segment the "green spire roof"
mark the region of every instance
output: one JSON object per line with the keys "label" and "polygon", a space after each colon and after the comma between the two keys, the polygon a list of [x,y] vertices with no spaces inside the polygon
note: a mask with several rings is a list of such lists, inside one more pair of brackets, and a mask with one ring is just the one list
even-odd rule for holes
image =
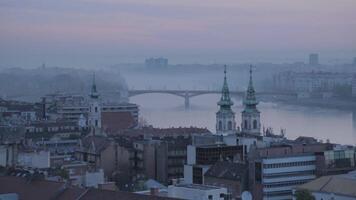
{"label": "green spire roof", "polygon": [[245,105],[250,106],[254,106],[258,104],[258,102],[256,98],[255,91],[253,86],[252,73],[252,64],[250,67],[250,73],[249,82],[245,97],[244,102]]}
{"label": "green spire roof", "polygon": [[224,81],[222,89],[222,95],[220,101],[218,103],[219,106],[225,108],[232,108],[230,107],[234,104],[233,103],[231,100],[228,86],[227,82],[226,73],[226,64],[224,67]]}
{"label": "green spire roof", "polygon": [[97,91],[95,79],[95,73],[93,73],[93,83],[92,84],[90,97],[93,98],[98,98],[99,96],[99,95]]}

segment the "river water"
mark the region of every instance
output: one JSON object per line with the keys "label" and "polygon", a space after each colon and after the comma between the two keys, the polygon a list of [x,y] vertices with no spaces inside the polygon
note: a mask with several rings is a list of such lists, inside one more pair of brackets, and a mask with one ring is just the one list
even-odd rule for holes
{"label": "river water", "polygon": [[[279,133],[281,128],[286,129],[286,136],[291,139],[301,136],[311,136],[324,141],[328,139],[334,143],[356,145],[356,121],[353,112],[330,109],[289,105],[266,102],[260,102],[258,108],[261,112],[261,124],[266,127],[272,127],[275,133]],[[187,127],[192,126],[201,127],[205,127],[214,132],[215,130],[215,114],[218,109],[216,104],[220,96],[212,94],[197,96],[190,99],[191,106],[190,110],[185,110],[184,105],[184,99],[180,97],[167,94],[146,94],[132,97],[130,101],[140,105],[140,114],[148,123],[156,127]],[[237,124],[241,124],[241,119],[240,115],[242,110],[242,104],[241,99],[234,99],[234,103],[233,109],[236,113]]]}

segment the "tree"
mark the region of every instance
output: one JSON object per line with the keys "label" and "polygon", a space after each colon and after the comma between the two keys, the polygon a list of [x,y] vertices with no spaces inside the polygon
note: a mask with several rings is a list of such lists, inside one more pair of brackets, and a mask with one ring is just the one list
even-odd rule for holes
{"label": "tree", "polygon": [[294,195],[296,198],[296,200],[315,200],[315,198],[309,191],[305,189],[300,189],[302,190],[297,190]]}

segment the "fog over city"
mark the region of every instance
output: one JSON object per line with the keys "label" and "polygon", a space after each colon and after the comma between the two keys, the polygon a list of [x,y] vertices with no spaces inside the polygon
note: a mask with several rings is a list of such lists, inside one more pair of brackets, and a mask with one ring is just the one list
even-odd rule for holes
{"label": "fog over city", "polygon": [[38,199],[101,200],[181,199],[196,200],[299,200],[356,199],[356,0],[350,0],[262,0],[72,0],[0,0],[0,200]]}
{"label": "fog over city", "polygon": [[286,1],[282,0],[248,1],[225,0],[221,1],[209,0],[189,0],[177,1],[155,0],[148,1],[134,0],[66,0],[56,1],[28,0],[24,1],[16,0],[1,0],[0,5],[0,22],[1,26],[0,39],[1,46],[0,51],[1,67],[34,67],[43,62],[50,63],[57,66],[80,67],[100,67],[119,63],[134,62],[140,62],[149,56],[162,56],[170,58],[170,62],[175,64],[186,63],[201,63],[205,64],[235,62],[294,62],[302,60],[307,52],[318,52],[322,54],[321,63],[347,61],[355,54],[356,16],[355,12],[356,4],[354,0],[314,0]]}

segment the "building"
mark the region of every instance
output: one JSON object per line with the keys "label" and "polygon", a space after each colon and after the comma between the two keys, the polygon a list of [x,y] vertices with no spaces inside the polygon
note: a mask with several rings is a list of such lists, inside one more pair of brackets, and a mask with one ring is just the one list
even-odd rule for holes
{"label": "building", "polygon": [[82,139],[79,147],[75,154],[78,160],[81,161],[87,162],[91,168],[96,169],[103,169],[104,171],[105,178],[112,178],[114,172],[117,168],[118,156],[117,152],[118,148],[116,143],[112,140],[103,136],[99,136],[88,136]]}
{"label": "building", "polygon": [[322,71],[316,72],[315,71],[309,72],[297,72],[288,71],[282,72],[277,74],[273,76],[274,82],[274,87],[279,90],[289,92],[294,92],[298,94],[306,93],[310,96],[321,94],[327,92],[335,92],[334,90],[338,87],[352,86],[353,81],[353,75],[348,73],[343,73],[321,72]]}
{"label": "building", "polygon": [[4,143],[0,142],[0,166],[5,167],[15,166],[17,164],[18,156],[19,143],[17,142],[6,142]]}
{"label": "building", "polygon": [[228,146],[224,144],[213,144],[211,145],[201,145],[197,146],[193,145],[189,145],[187,148],[187,163],[184,167],[184,182],[190,184],[203,184],[205,183],[204,179],[204,175],[212,165],[219,161],[225,161],[238,162],[243,160],[243,146]]}
{"label": "building", "polygon": [[140,140],[142,141],[137,141],[133,142],[133,148],[131,152],[130,153],[130,159],[133,178],[134,181],[138,180],[149,179],[154,179],[156,178],[157,170],[156,164],[157,160],[156,153],[157,145],[161,142],[158,140]]}
{"label": "building", "polygon": [[354,171],[347,174],[330,176],[324,176],[304,184],[297,187],[293,190],[294,193],[299,190],[306,190],[310,192],[314,196],[315,200],[327,200],[331,199],[340,200],[356,200],[356,172]]}
{"label": "building", "polygon": [[319,55],[316,53],[311,53],[309,56],[309,65],[313,65],[316,66],[314,65],[319,65]]}
{"label": "building", "polygon": [[356,166],[355,157],[356,156],[355,149],[354,147],[345,147],[337,146],[332,149],[316,153],[316,160],[317,160],[316,164],[317,168],[316,173],[317,176],[322,176],[329,175],[342,174],[347,173],[351,171],[356,170]]}
{"label": "building", "polygon": [[178,185],[174,185],[168,186],[168,197],[184,199],[191,200],[224,200],[227,195],[227,189],[225,188],[220,187],[203,185],[193,184],[176,184]]}
{"label": "building", "polygon": [[249,152],[249,181],[250,189],[253,195],[253,199],[259,200],[266,199],[270,200],[279,199],[292,199],[292,188],[315,179],[317,176],[316,172],[318,159],[315,153],[332,149],[332,144],[312,144],[308,145],[298,144],[292,144],[290,145],[279,145],[263,148],[257,148]]}
{"label": "building", "polygon": [[35,104],[26,103],[11,101],[7,101],[1,100],[0,103],[0,116],[4,118],[17,118],[22,120],[25,122],[30,122],[36,120],[40,118],[41,112],[39,107]]}
{"label": "building", "polygon": [[68,173],[68,178],[73,186],[74,185],[75,185],[83,187],[92,187],[97,188],[101,185],[105,184],[104,171],[101,169],[93,169],[89,167],[87,163],[79,161],[73,161],[62,165],[61,168],[67,171]]}
{"label": "building", "polygon": [[26,139],[31,139],[35,141],[38,140],[48,140],[52,138],[68,139],[73,138],[78,138],[82,135],[81,134],[87,132],[86,128],[82,128],[77,125],[79,124],[71,121],[51,121],[48,120],[44,121],[38,121],[32,122],[28,124],[25,126],[26,134]]}
{"label": "building", "polygon": [[248,189],[248,168],[247,170],[248,165],[241,163],[237,163],[222,161],[223,162],[218,162],[213,165],[204,175],[204,184],[226,188],[229,195],[232,199],[241,199],[242,192]]}
{"label": "building", "polygon": [[184,165],[187,160],[187,146],[192,143],[191,137],[178,137],[176,138],[168,137],[163,140],[160,143],[157,147],[157,175],[156,180],[162,183],[167,184],[171,184],[174,180],[179,179],[184,177]]}
{"label": "building", "polygon": [[50,153],[49,151],[39,150],[34,150],[30,149],[32,150],[23,150],[18,153],[18,159],[17,166],[25,167],[28,168],[32,168],[37,169],[35,168],[41,169],[46,168],[50,168]]}
{"label": "building", "polygon": [[149,58],[145,60],[145,65],[146,67],[151,69],[160,68],[167,68],[168,66],[168,59],[164,58]]}
{"label": "building", "polygon": [[93,82],[90,95],[89,105],[88,122],[88,126],[95,132],[101,129],[102,128],[101,123],[102,125],[101,114],[101,105],[99,97],[100,96],[97,91],[96,87],[95,78],[95,73],[93,76]]}
{"label": "building", "polygon": [[261,135],[260,110],[259,112],[256,107],[258,104],[258,102],[255,95],[255,91],[253,86],[252,75],[252,65],[250,68],[250,75],[249,82],[245,97],[243,101],[244,106],[244,110],[242,111],[241,120],[241,132],[246,134],[255,135]]}
{"label": "building", "polygon": [[223,135],[231,134],[235,132],[236,132],[236,127],[235,114],[232,110],[231,107],[233,104],[232,100],[231,100],[228,86],[226,76],[226,67],[225,65],[224,74],[224,80],[222,90],[222,95],[220,101],[218,102],[219,110],[216,114],[216,134]]}
{"label": "building", "polygon": [[353,65],[356,66],[356,57],[354,57],[353,61]]}
{"label": "building", "polygon": [[131,169],[134,180],[153,179],[165,184],[170,184],[176,179],[183,178],[184,174],[184,165],[187,159],[187,146],[191,144],[193,140],[189,137],[185,137],[180,136],[176,137],[167,137],[160,139],[153,140],[153,139],[138,140],[133,142],[133,147],[130,153]]}

